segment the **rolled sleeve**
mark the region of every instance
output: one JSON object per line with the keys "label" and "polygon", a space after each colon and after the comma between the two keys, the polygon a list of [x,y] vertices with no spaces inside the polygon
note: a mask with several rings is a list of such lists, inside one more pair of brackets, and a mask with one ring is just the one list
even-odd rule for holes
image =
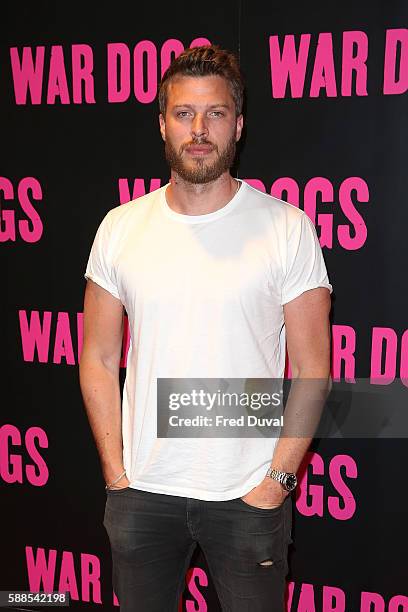
{"label": "rolled sleeve", "polygon": [[112,294],[115,298],[120,299],[116,281],[114,268],[112,264],[111,254],[112,244],[112,229],[110,212],[108,212],[100,224],[97,231],[92,245],[85,272],[84,277],[93,281]]}
{"label": "rolled sleeve", "polygon": [[306,213],[303,212],[300,217],[300,222],[298,222],[288,238],[287,251],[286,272],[282,286],[281,299],[281,304],[283,305],[294,299],[306,291],[312,289],[319,287],[326,287],[332,294],[333,288],[329,280],[322,252],[314,225]]}

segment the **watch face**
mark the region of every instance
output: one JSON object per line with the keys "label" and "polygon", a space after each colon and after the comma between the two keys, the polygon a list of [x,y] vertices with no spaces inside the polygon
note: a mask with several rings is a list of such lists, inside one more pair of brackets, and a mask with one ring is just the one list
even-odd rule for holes
{"label": "watch face", "polygon": [[295,474],[288,474],[286,479],[285,486],[289,492],[290,491],[291,491],[296,487],[297,483],[297,479]]}

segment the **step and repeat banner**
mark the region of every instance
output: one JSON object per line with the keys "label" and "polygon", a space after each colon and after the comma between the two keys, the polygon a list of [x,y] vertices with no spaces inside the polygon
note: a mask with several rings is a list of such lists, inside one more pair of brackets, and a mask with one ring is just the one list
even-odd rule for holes
{"label": "step and repeat banner", "polygon": [[[127,2],[3,2],[0,55],[1,166],[0,171],[0,245],[3,277],[1,342],[2,382],[0,441],[1,529],[2,538],[0,590],[70,591],[71,607],[108,610],[119,609],[112,587],[110,545],[102,523],[106,496],[98,458],[81,397],[77,375],[83,336],[84,269],[96,230],[107,210],[161,187],[169,178],[158,123],[158,84],[171,59],[187,47],[213,42],[238,53],[247,84],[246,127],[235,174],[258,188],[303,209],[315,224],[334,291],[332,315],[332,374],[351,385],[360,378],[378,385],[408,385],[407,273],[408,191],[408,3],[404,0],[325,3],[222,1],[213,5]],[[408,612],[407,487],[408,444],[405,436],[365,436],[362,429],[359,435],[315,440],[302,465],[300,485],[294,500],[294,523],[287,591],[287,610],[307,612]],[[179,612],[218,612],[220,607],[205,559],[198,549],[188,570]],[[129,331],[125,326],[121,374],[124,380]]]}

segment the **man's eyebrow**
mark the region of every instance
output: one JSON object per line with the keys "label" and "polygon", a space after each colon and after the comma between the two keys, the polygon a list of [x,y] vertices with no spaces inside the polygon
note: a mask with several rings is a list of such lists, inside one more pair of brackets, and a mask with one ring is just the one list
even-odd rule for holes
{"label": "man's eyebrow", "polygon": [[[207,107],[207,108],[211,109],[216,108],[225,108],[227,109],[232,108],[227,104],[222,103],[220,104],[212,104]],[[194,110],[194,105],[188,104],[179,104],[174,106],[173,105],[173,109],[183,108],[187,108],[193,110]]]}

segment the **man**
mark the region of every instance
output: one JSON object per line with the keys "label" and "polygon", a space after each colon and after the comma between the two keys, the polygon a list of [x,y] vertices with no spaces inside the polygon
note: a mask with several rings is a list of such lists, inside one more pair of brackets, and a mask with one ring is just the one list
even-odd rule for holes
{"label": "man", "polygon": [[[108,489],[104,523],[111,541],[114,589],[124,611],[164,612],[176,610],[193,550],[198,542],[205,554],[223,611],[282,611],[292,512],[290,492],[296,484],[295,476],[311,438],[279,438],[173,439],[157,438],[157,378],[283,378],[286,342],[293,378],[329,379],[329,330],[330,286],[314,226],[302,210],[258,191],[229,174],[243,127],[242,105],[243,81],[234,55],[211,45],[187,50],[172,63],[162,79],[159,96],[161,133],[171,171],[170,184],[133,202],[111,209],[102,221],[93,244],[86,271],[87,283],[84,308],[84,341],[80,367],[81,388]],[[125,307],[131,336],[122,409],[118,376]]]}

